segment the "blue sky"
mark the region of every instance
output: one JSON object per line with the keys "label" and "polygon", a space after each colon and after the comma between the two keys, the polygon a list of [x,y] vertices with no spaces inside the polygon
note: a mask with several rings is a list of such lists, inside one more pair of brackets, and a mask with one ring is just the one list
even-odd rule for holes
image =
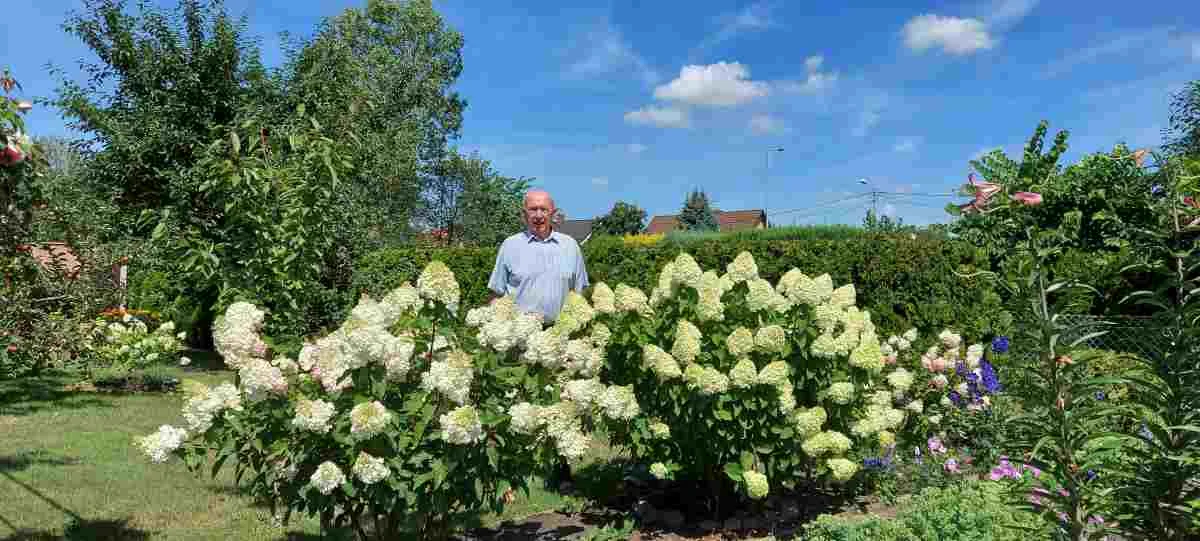
{"label": "blue sky", "polygon": [[[482,154],[506,175],[535,177],[572,219],[604,214],[617,199],[634,202],[653,214],[676,212],[688,190],[702,187],[722,209],[767,208],[775,223],[859,223],[870,198],[837,202],[868,189],[855,181],[866,177],[878,190],[895,194],[949,193],[965,180],[970,158],[997,146],[1015,154],[1041,118],[1071,133],[1068,161],[1122,142],[1137,147],[1158,145],[1167,120],[1169,95],[1200,73],[1200,2],[1086,2],[1003,0],[840,6],[834,2],[641,2],[625,0],[564,7],[565,2],[493,2],[439,0],[434,5],[465,38],[465,69],[457,88],[469,102],[459,149]],[[50,62],[74,74],[74,60],[89,56],[85,48],[59,28],[66,12],[80,2],[63,0],[12,0],[0,33],[0,65],[11,66],[29,96],[51,96],[56,81],[44,68]],[[362,3],[270,0],[226,0],[232,13],[246,15],[270,65],[280,62],[279,31],[308,35],[323,17]],[[944,220],[945,197],[889,195],[879,207],[917,225]],[[67,134],[57,113],[41,107],[28,117],[33,134]]]}

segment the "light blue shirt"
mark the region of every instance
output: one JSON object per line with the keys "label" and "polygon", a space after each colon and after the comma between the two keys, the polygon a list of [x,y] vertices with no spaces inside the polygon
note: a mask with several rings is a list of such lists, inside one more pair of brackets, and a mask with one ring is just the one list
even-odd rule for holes
{"label": "light blue shirt", "polygon": [[569,291],[581,292],[588,286],[588,278],[582,253],[576,241],[569,236],[554,231],[542,241],[527,230],[509,237],[501,244],[489,282],[489,288],[499,295],[514,295],[517,306],[523,311],[542,313],[547,323],[555,320]]}

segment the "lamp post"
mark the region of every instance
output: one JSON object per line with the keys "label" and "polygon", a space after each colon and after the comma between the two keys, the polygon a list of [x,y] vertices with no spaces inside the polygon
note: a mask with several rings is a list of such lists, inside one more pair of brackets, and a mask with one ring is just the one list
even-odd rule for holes
{"label": "lamp post", "polygon": [[865,178],[860,178],[857,183],[868,186],[871,190],[872,202],[872,214],[877,220],[878,218],[877,201],[879,192],[876,190],[873,184],[871,184],[869,180]]}
{"label": "lamp post", "polygon": [[[764,215],[764,221],[766,221],[767,207],[767,185],[769,174],[770,157],[772,152],[784,152],[784,147],[774,147],[765,151],[765,157],[763,179],[763,193],[762,195],[763,203],[762,207]],[[769,222],[764,224],[764,226],[769,226]]]}

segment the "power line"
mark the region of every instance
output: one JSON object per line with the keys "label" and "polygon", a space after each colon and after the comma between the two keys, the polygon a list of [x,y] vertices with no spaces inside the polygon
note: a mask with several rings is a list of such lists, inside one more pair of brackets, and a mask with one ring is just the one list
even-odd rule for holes
{"label": "power line", "polygon": [[776,216],[801,212],[809,211],[832,206],[857,199],[859,199],[870,196],[870,193],[862,193],[859,194],[835,200],[825,202],[814,206],[790,209],[772,212],[768,215]]}

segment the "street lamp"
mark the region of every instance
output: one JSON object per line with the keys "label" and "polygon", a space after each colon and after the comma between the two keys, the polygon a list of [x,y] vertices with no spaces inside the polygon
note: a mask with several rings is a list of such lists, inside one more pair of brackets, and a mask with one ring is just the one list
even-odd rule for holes
{"label": "street lamp", "polygon": [[875,218],[878,218],[877,202],[878,196],[878,192],[868,179],[864,178],[860,178],[857,182],[860,184],[868,186],[871,188],[872,204],[872,212]]}
{"label": "street lamp", "polygon": [[[765,162],[763,180],[763,205],[762,205],[764,216],[764,221],[766,220],[767,208],[767,185],[769,173],[770,156],[772,152],[784,152],[784,147],[774,147],[765,151]],[[769,221],[768,223],[763,225],[769,225]]]}

